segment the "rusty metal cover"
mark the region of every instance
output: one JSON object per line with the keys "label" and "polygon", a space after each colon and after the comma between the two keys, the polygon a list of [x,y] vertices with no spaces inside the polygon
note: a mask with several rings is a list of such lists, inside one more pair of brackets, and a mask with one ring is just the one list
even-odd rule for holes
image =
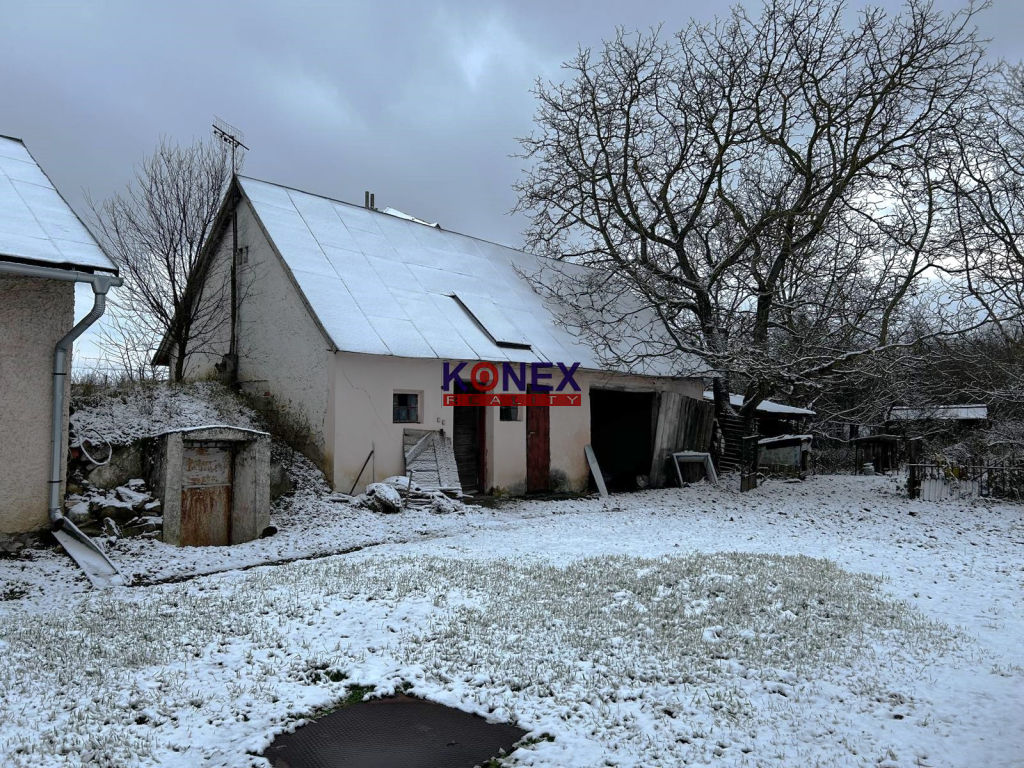
{"label": "rusty metal cover", "polygon": [[231,527],[232,479],[232,448],[210,443],[190,443],[184,445],[183,466],[180,543],[185,546],[225,546],[230,543]]}
{"label": "rusty metal cover", "polygon": [[182,483],[183,487],[205,487],[231,484],[232,455],[230,448],[213,443],[193,443],[189,442],[184,445],[183,460],[183,474]]}
{"label": "rusty metal cover", "polygon": [[525,736],[526,731],[508,724],[492,724],[478,716],[435,703],[406,696],[372,700],[340,709],[291,733],[278,736],[264,754],[274,768],[472,768],[513,749],[513,745]]}

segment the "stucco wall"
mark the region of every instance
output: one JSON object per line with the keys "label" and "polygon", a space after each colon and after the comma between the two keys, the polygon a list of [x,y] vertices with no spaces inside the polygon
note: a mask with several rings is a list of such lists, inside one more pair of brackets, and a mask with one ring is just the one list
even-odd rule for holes
{"label": "stucco wall", "polygon": [[[348,493],[372,447],[375,455],[360,477],[357,492],[368,483],[405,472],[402,437],[405,428],[444,429],[450,436],[454,408],[443,404],[442,391],[443,361],[338,353],[334,403],[336,430],[334,461],[335,489]],[[583,395],[580,407],[551,407],[551,479],[556,490],[585,490],[589,473],[583,449],[590,441],[590,387],[645,391],[675,390],[689,397],[701,398],[702,387],[699,380],[678,380],[589,372],[576,374]],[[526,491],[526,419],[510,422],[499,421],[499,408],[491,407],[486,410],[486,488],[516,494]],[[421,420],[419,425],[394,424],[391,418],[394,392],[421,392]]]}
{"label": "stucco wall", "polygon": [[[0,465],[0,533],[19,533],[38,529],[47,525],[47,511],[51,424],[53,352],[55,344],[73,325],[74,309],[74,284],[70,282],[0,276],[0,423],[0,435],[3,439],[4,457]],[[68,411],[65,407],[64,426],[66,436]]]}
{"label": "stucco wall", "polygon": [[312,318],[301,295],[268,241],[247,203],[242,203],[238,210],[238,235],[240,247],[244,249],[239,268],[240,309],[238,323],[238,379],[243,391],[258,395],[269,394],[277,407],[308,428],[313,442],[303,451],[323,469],[330,479],[333,469],[331,450],[335,432],[329,405],[333,396],[334,355],[326,338]]}
{"label": "stucco wall", "polygon": [[[438,430],[443,429],[450,436],[453,409],[442,405],[441,380],[441,362],[434,360],[419,360],[346,353],[336,353],[335,360],[334,418],[336,438],[334,450],[334,488],[345,492],[349,491],[370,451],[374,449],[374,457],[361,476],[357,491],[372,481],[404,473],[403,432],[406,427]],[[420,424],[392,424],[394,391],[420,392]]]}

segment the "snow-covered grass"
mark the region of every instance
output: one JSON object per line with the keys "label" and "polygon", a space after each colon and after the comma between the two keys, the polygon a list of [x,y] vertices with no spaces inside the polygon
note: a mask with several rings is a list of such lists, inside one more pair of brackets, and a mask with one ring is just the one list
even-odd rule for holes
{"label": "snow-covered grass", "polygon": [[[1019,766],[1024,698],[1022,508],[908,501],[884,478],[818,477],[804,484],[772,483],[747,495],[701,486],[593,500],[516,503],[504,509],[446,516],[380,515],[348,508],[332,531],[337,548],[378,535],[393,542],[347,555],[213,575],[177,584],[78,595],[70,578],[0,606],[0,763],[15,765],[92,764],[267,765],[256,756],[278,732],[345,697],[347,685],[371,685],[381,694],[411,682],[413,693],[496,718],[516,720],[534,736],[554,736],[515,753],[509,764],[544,766],[770,765]],[[37,565],[56,570],[58,559],[0,562],[0,573],[35,583]],[[136,564],[160,571],[170,547],[139,554]],[[219,562],[219,550],[180,550],[196,566]],[[249,556],[268,555],[271,539],[254,543]],[[324,502],[311,490],[302,504]]]}
{"label": "snow-covered grass", "polygon": [[[335,497],[320,471],[309,460],[284,446],[275,443],[273,453],[285,464],[295,489],[272,505],[271,521],[278,529],[276,536],[229,547],[174,547],[154,538],[103,539],[103,547],[129,581],[139,585],[190,578],[199,575],[299,559],[321,557],[370,546],[450,535],[479,527],[502,526],[519,519],[550,515],[552,510],[534,504],[514,505],[502,510],[461,505],[449,514],[436,514],[429,509],[409,509],[397,515],[380,514],[350,503],[348,497]],[[82,573],[58,550],[36,549],[27,551],[22,559],[0,560],[0,582],[10,581],[33,597],[88,591],[92,588]],[[70,497],[72,510],[81,497]],[[116,491],[101,496],[105,500],[117,495]]]}
{"label": "snow-covered grass", "polygon": [[[109,593],[87,600],[77,612],[12,615],[4,632],[6,665],[0,676],[0,719],[15,735],[2,747],[15,764],[45,764],[55,756],[117,766],[157,757],[164,764],[248,762],[243,750],[226,755],[217,743],[246,736],[250,748],[260,747],[259,731],[275,724],[270,712],[300,711],[339,694],[342,676],[392,689],[412,682],[414,692],[439,697],[555,737],[556,745],[537,749],[541,756],[572,748],[572,765],[597,765],[606,751],[638,765],[672,764],[726,753],[799,756],[802,743],[774,731],[824,692],[842,691],[857,710],[885,709],[910,716],[914,707],[886,683],[955,647],[956,634],[879,592],[879,578],[848,575],[827,561],[809,558],[724,553],[648,559],[621,556],[589,558],[564,566],[520,558],[505,562],[437,558],[333,559],[260,570],[210,589],[181,586],[151,591],[142,599]],[[837,756],[884,753],[887,745],[858,731],[859,722],[829,711],[816,713],[814,728],[840,734]],[[596,732],[607,745],[587,743]]]}

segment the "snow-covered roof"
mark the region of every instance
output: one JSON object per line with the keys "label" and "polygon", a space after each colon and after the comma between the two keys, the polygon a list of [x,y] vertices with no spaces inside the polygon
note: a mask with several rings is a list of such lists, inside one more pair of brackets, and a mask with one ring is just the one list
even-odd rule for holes
{"label": "snow-covered roof", "polygon": [[890,420],[916,421],[927,420],[983,420],[988,418],[987,406],[983,404],[972,404],[968,405],[955,405],[924,407],[915,407],[893,406],[890,410]]}
{"label": "snow-covered roof", "polygon": [[780,443],[807,443],[813,441],[813,435],[779,435],[781,436],[763,438],[758,440],[758,445],[772,445]]}
{"label": "snow-covered roof", "polygon": [[237,432],[269,437],[270,433],[261,430],[224,424],[210,424],[206,425],[180,427],[167,429],[155,434],[154,437],[160,437],[166,435],[178,433],[185,433],[216,430],[226,430]]}
{"label": "snow-covered roof", "polygon": [[90,232],[52,184],[21,140],[0,135],[0,260],[22,261],[70,269],[99,270],[117,273],[117,269],[100,247]]}
{"label": "snow-covered roof", "polygon": [[[241,176],[238,183],[326,334],[339,351],[417,358],[527,362],[579,362],[584,369],[602,369],[595,351],[556,322],[558,307],[534,291],[519,271],[528,275],[539,273],[543,261],[532,254],[449,231],[398,212],[385,213]],[[662,359],[651,362],[644,374],[672,375],[672,361]]]}
{"label": "snow-covered roof", "polygon": [[[814,416],[817,414],[813,410],[790,406],[772,401],[768,400],[762,400],[758,405],[756,409],[758,413],[766,414],[796,416]],[[742,406],[744,402],[744,395],[732,393],[730,396],[730,402],[733,407],[738,408]],[[714,400],[713,391],[704,391],[704,398],[710,401]]]}

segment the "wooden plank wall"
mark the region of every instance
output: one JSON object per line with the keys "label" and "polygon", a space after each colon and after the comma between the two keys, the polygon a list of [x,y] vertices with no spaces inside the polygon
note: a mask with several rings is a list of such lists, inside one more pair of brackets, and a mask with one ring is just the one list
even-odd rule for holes
{"label": "wooden plank wall", "polygon": [[[674,482],[674,469],[669,464],[669,457],[672,452],[685,450],[706,452],[710,450],[713,433],[714,415],[714,403],[687,397],[674,392],[663,392],[661,398],[656,430],[651,475],[652,487],[661,487]],[[687,481],[695,481],[703,475],[703,468],[697,464],[684,467],[684,476]]]}
{"label": "wooden plank wall", "polygon": [[439,490],[462,495],[462,489],[459,479],[451,440],[440,431],[409,429],[405,429],[403,437],[406,471],[411,474],[412,480],[426,490]]}

